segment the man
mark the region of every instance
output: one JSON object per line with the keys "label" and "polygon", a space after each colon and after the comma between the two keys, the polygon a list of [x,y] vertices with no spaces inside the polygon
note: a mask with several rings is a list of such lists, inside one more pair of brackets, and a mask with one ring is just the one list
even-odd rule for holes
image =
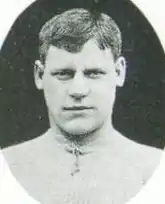
{"label": "man", "polygon": [[126,63],[125,59],[121,54],[122,42],[121,33],[118,27],[112,18],[105,14],[101,13],[93,12],[83,9],[72,9],[54,17],[43,26],[39,35],[40,45],[39,49],[40,55],[40,60],[36,60],[34,70],[36,87],[43,91],[47,106],[50,124],[50,129],[43,135],[33,140],[5,149],[4,153],[14,174],[29,193],[43,204],[52,204],[56,203],[61,204],[70,203],[75,204],[96,203],[121,204],[126,202],[138,193],[141,188],[147,181],[158,163],[161,152],[157,149],[141,145],[128,139],[123,136],[113,128],[112,119],[112,115],[116,92],[116,87],[120,87],[124,84],[126,68]]}

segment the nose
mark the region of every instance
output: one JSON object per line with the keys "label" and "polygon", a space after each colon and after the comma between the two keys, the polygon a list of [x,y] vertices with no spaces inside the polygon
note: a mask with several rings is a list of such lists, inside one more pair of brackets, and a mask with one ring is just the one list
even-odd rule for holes
{"label": "nose", "polygon": [[69,87],[68,88],[69,96],[75,99],[80,100],[85,97],[89,94],[89,88],[85,78],[83,75],[84,74],[78,73],[77,73],[72,80],[72,81]]}

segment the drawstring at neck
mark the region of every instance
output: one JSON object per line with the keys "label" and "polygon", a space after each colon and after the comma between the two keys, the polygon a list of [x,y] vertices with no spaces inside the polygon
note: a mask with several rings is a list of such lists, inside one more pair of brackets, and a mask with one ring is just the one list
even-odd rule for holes
{"label": "drawstring at neck", "polygon": [[71,176],[73,176],[77,173],[80,172],[80,167],[79,158],[80,154],[79,150],[75,145],[75,149],[74,147],[72,154],[73,152],[73,154],[76,158],[73,168],[72,173],[71,171]]}

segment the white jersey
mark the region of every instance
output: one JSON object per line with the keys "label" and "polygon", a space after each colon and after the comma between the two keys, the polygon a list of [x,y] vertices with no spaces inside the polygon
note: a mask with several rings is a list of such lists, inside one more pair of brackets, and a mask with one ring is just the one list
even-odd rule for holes
{"label": "white jersey", "polygon": [[40,204],[30,196],[28,194],[18,182],[12,174],[3,156],[1,150],[0,153],[0,203],[3,204]]}
{"label": "white jersey", "polygon": [[[17,181],[11,173],[1,151],[0,152],[0,203],[3,204],[42,204],[37,201],[28,195],[28,194],[23,188]],[[165,203],[164,188],[165,190],[165,173],[164,175],[165,169],[165,152],[160,163],[160,164],[152,177],[149,182],[140,192],[140,193],[131,200],[126,204],[140,204],[138,203],[145,204],[149,204],[147,203],[153,204],[157,203],[158,199],[162,199],[158,203],[161,204]]]}
{"label": "white jersey", "polygon": [[[54,138],[50,139],[51,132],[50,129],[47,133],[33,140],[16,146],[10,147],[3,151],[13,174],[19,180],[19,184],[12,175],[6,163],[4,161],[3,176],[3,188],[1,187],[3,194],[9,201],[3,204],[10,204],[10,200],[12,196],[5,196],[11,192],[15,199],[19,199],[16,204],[25,200],[23,203],[27,200],[28,204],[37,204],[37,202],[28,195],[32,196],[42,204],[91,204],[95,203],[112,204],[137,204],[136,200],[141,199],[143,193],[138,194],[142,188],[142,192],[146,191],[145,185],[152,174],[154,169],[158,163],[160,153],[159,150],[135,143],[126,139],[120,134],[113,132],[118,140],[113,143],[113,146],[108,139],[102,144],[102,148],[96,146],[96,150],[88,148],[82,151],[89,152],[93,150],[93,153],[79,155],[79,167],[77,168],[75,164],[76,156],[69,152],[64,150],[63,146],[54,141]],[[10,188],[6,188],[7,182],[6,184],[7,179],[11,180]],[[27,191],[27,192],[20,186],[20,183]],[[133,197],[137,195],[135,200]]]}

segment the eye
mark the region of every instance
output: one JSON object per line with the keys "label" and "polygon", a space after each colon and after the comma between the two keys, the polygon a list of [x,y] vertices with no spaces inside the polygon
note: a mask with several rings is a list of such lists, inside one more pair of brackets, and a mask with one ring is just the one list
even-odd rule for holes
{"label": "eye", "polygon": [[60,70],[52,72],[51,73],[52,76],[56,76],[57,78],[57,79],[61,80],[65,80],[63,81],[68,80],[73,78],[75,73],[74,70],[66,69],[62,69],[64,70]]}
{"label": "eye", "polygon": [[89,70],[85,70],[84,75],[88,77],[89,78],[93,79],[97,79],[101,77],[101,76],[106,74],[105,71],[104,71],[100,69],[87,69]]}

